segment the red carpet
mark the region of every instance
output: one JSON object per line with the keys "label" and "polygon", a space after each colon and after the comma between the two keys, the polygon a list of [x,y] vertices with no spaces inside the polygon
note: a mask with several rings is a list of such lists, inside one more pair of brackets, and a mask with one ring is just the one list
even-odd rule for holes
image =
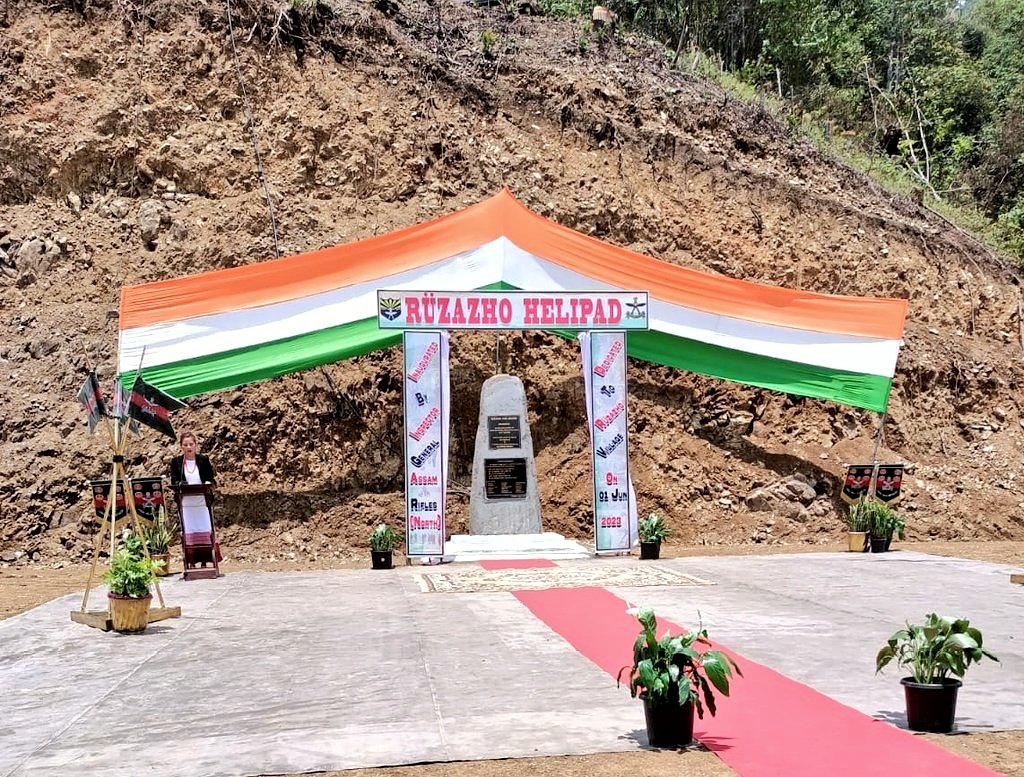
{"label": "red carpet", "polygon": [[[720,698],[718,716],[695,720],[695,737],[743,777],[971,777],[998,777],[997,773],[949,752],[918,737],[838,703],[812,689],[730,651],[745,676],[734,681],[731,698]],[[626,614],[626,603],[602,588],[579,588],[515,592],[515,596],[548,626],[614,678],[623,664],[631,663],[632,644],[641,629],[634,616]],[[642,703],[637,701],[635,718],[624,725],[625,729],[644,729]],[[658,632],[683,630],[678,625],[659,619]]]}
{"label": "red carpet", "polygon": [[545,568],[558,566],[555,562],[547,559],[510,559],[506,560],[502,560],[478,561],[479,565],[487,570],[536,568]]}

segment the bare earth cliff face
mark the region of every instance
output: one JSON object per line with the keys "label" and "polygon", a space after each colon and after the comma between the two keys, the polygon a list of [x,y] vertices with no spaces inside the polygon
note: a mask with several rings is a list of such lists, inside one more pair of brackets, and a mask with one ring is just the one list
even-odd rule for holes
{"label": "bare earth cliff face", "polygon": [[[944,220],[827,158],[759,107],[740,103],[712,83],[667,68],[662,53],[630,37],[582,46],[583,25],[458,3],[367,4],[340,0],[300,19],[235,5],[236,68],[224,4],[165,2],[65,7],[14,0],[0,12],[0,400],[0,550],[8,563],[77,561],[89,553],[90,509],[83,480],[106,474],[110,455],[100,435],[90,439],[74,395],[88,368],[95,366],[108,393],[115,367],[118,299],[123,285],[249,263],[365,238],[451,212],[509,187],[525,204],[555,221],[620,246],[703,271],[820,292],[909,298],[910,312],[880,458],[910,464],[902,510],[912,539],[1024,539],[1019,289],[1012,272]],[[283,552],[329,560],[363,546],[369,525],[402,516],[400,354],[394,350],[191,401],[174,423],[197,431],[220,470],[222,537],[231,554],[244,560]],[[693,543],[832,543],[844,533],[835,494],[843,464],[870,461],[879,420],[877,414],[630,363],[631,464],[641,512],[663,511],[681,541]],[[497,368],[521,377],[527,387],[545,529],[590,538],[590,463],[577,348],[553,335],[526,333],[452,335],[453,461],[449,524],[453,534],[466,531],[469,483],[480,386]],[[130,449],[131,473],[163,473],[174,447],[147,429]],[[247,121],[249,104],[280,240],[276,245]],[[486,28],[496,35],[490,58],[479,39]]]}

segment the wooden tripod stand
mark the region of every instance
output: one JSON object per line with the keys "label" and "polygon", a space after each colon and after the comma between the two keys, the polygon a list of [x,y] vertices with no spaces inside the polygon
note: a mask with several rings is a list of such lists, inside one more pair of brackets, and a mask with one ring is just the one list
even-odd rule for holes
{"label": "wooden tripod stand", "polygon": [[[71,620],[106,631],[111,630],[112,626],[108,609],[87,611],[88,600],[93,584],[100,550],[109,531],[110,541],[109,555],[112,560],[116,548],[119,529],[129,523],[136,534],[142,540],[142,548],[146,558],[151,560],[149,550],[144,539],[143,526],[152,522],[139,516],[136,510],[130,480],[124,467],[124,453],[127,447],[128,435],[122,425],[122,419],[116,418],[112,427],[108,426],[111,436],[112,461],[110,485],[99,530],[96,535],[90,570],[80,610],[71,612]],[[181,615],[181,607],[166,607],[158,578],[154,578],[154,584],[160,607],[150,607],[147,619],[150,623]],[[118,485],[123,487],[125,503],[125,515],[118,520],[116,506]]]}

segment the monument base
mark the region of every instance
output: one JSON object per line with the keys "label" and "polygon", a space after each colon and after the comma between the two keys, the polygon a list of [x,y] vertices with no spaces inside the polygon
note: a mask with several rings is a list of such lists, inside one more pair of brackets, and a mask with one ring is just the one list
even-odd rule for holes
{"label": "monument base", "polygon": [[445,544],[444,562],[455,562],[489,560],[539,559],[557,560],[590,558],[594,555],[591,550],[555,532],[546,532],[531,534],[453,535]]}

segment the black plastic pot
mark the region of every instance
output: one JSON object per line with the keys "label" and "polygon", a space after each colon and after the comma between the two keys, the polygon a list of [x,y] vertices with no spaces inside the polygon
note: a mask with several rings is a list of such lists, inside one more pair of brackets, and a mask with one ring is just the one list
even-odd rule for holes
{"label": "black plastic pot", "polygon": [[660,548],[661,542],[660,541],[648,542],[640,541],[640,559],[647,560],[656,560],[660,558]]}
{"label": "black plastic pot", "polygon": [[371,550],[372,569],[393,569],[393,563],[392,558],[393,552],[391,551],[377,551]]}
{"label": "black plastic pot", "polygon": [[945,678],[936,683],[917,683],[911,676],[901,679],[901,683],[904,687],[908,726],[910,730],[915,731],[938,733],[948,733],[953,731],[958,691],[962,684],[959,679]]}
{"label": "black plastic pot", "polygon": [[671,693],[668,697],[653,701],[644,694],[640,694],[644,704],[645,720],[649,744],[653,747],[679,747],[689,745],[693,740],[694,707],[689,701],[681,706],[678,702],[678,697]]}
{"label": "black plastic pot", "polygon": [[891,539],[871,537],[870,542],[870,549],[872,553],[880,553],[888,551],[888,546]]}

